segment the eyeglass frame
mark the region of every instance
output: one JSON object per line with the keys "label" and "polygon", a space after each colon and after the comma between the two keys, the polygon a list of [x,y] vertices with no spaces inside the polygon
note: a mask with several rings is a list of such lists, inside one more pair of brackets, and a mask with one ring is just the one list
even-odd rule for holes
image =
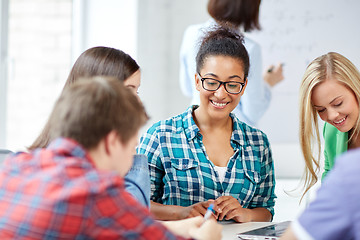
{"label": "eyeglass frame", "polygon": [[[229,81],[223,82],[213,78],[204,78],[199,74],[201,73],[197,73],[202,83],[202,87],[207,91],[215,92],[216,91],[222,86],[220,85],[224,85],[224,89],[225,89],[227,93],[232,94],[237,94],[241,93],[241,92],[244,88],[246,83],[246,79],[245,78],[245,82],[232,81]],[[220,83],[217,89],[213,90],[209,90],[204,87],[204,80],[207,80],[205,79],[210,79]],[[228,83],[239,83],[241,86],[240,91],[236,93],[232,93],[228,91],[226,85]]]}

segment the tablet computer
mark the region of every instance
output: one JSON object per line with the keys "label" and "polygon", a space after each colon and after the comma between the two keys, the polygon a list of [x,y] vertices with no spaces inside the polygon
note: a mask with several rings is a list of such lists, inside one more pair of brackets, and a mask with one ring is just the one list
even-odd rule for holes
{"label": "tablet computer", "polygon": [[280,238],[280,237],[285,231],[288,227],[290,223],[290,221],[284,221],[286,222],[275,223],[271,225],[264,227],[263,227],[249,231],[237,234],[238,239],[247,240],[275,240]]}

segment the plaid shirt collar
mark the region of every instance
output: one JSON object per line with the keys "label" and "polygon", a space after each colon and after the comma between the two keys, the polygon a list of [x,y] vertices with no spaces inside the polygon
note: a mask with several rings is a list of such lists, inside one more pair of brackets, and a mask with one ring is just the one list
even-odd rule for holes
{"label": "plaid shirt collar", "polygon": [[192,105],[194,106],[190,106],[183,114],[182,119],[183,123],[183,127],[185,131],[186,137],[189,139],[187,140],[192,140],[199,134],[201,137],[200,130],[197,125],[196,125],[192,115],[193,111],[199,106],[195,105]]}
{"label": "plaid shirt collar", "polygon": [[[196,136],[202,137],[200,130],[197,125],[196,125],[192,115],[194,110],[199,107],[196,105],[191,105],[183,114],[182,120],[183,122],[183,127],[185,130],[186,137],[187,137],[189,141],[193,140]],[[238,120],[238,118],[232,113],[230,113],[230,117],[232,118],[233,122],[233,134],[232,132],[231,140],[237,144],[237,145],[241,145],[244,146],[246,142],[248,144],[248,142],[245,137],[244,133],[246,124],[245,124]]]}

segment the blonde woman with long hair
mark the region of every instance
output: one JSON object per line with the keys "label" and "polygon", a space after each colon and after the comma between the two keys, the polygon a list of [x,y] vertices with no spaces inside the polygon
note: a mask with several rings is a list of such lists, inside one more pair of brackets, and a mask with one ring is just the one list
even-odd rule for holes
{"label": "blonde woman with long hair", "polygon": [[323,179],[332,168],[335,162],[335,157],[346,151],[360,146],[359,130],[360,130],[359,110],[360,94],[360,74],[357,68],[346,58],[338,53],[330,52],[313,60],[308,66],[303,77],[300,92],[300,143],[305,162],[306,167],[305,171],[304,194],[318,181],[318,174],[320,170],[320,165],[321,145],[318,120],[318,116],[325,122],[323,130],[324,142],[324,155],[325,159]]}

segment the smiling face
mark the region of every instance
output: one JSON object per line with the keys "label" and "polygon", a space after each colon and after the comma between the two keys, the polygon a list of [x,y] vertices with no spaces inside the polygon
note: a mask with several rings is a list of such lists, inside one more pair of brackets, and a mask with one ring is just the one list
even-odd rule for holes
{"label": "smiling face", "polygon": [[[240,93],[236,94],[231,94],[226,91],[223,84],[215,91],[211,91],[205,90],[202,86],[202,82],[199,76],[197,74],[195,78],[196,83],[196,87],[200,94],[200,103],[199,110],[206,112],[212,118],[219,118],[228,117],[229,115],[238,104],[246,86],[246,82],[244,87]],[[223,82],[234,81],[243,83],[247,81],[244,78],[244,73],[243,66],[242,62],[237,59],[232,57],[226,56],[216,55],[218,56],[210,56],[206,59],[202,68],[199,73],[202,78],[211,78]]]}
{"label": "smiling face", "polygon": [[359,106],[356,98],[354,92],[339,82],[335,80],[327,80],[317,85],[313,90],[311,100],[314,107],[317,111],[321,119],[336,127],[339,131],[343,132],[347,132],[352,129],[355,125],[359,115]]}

